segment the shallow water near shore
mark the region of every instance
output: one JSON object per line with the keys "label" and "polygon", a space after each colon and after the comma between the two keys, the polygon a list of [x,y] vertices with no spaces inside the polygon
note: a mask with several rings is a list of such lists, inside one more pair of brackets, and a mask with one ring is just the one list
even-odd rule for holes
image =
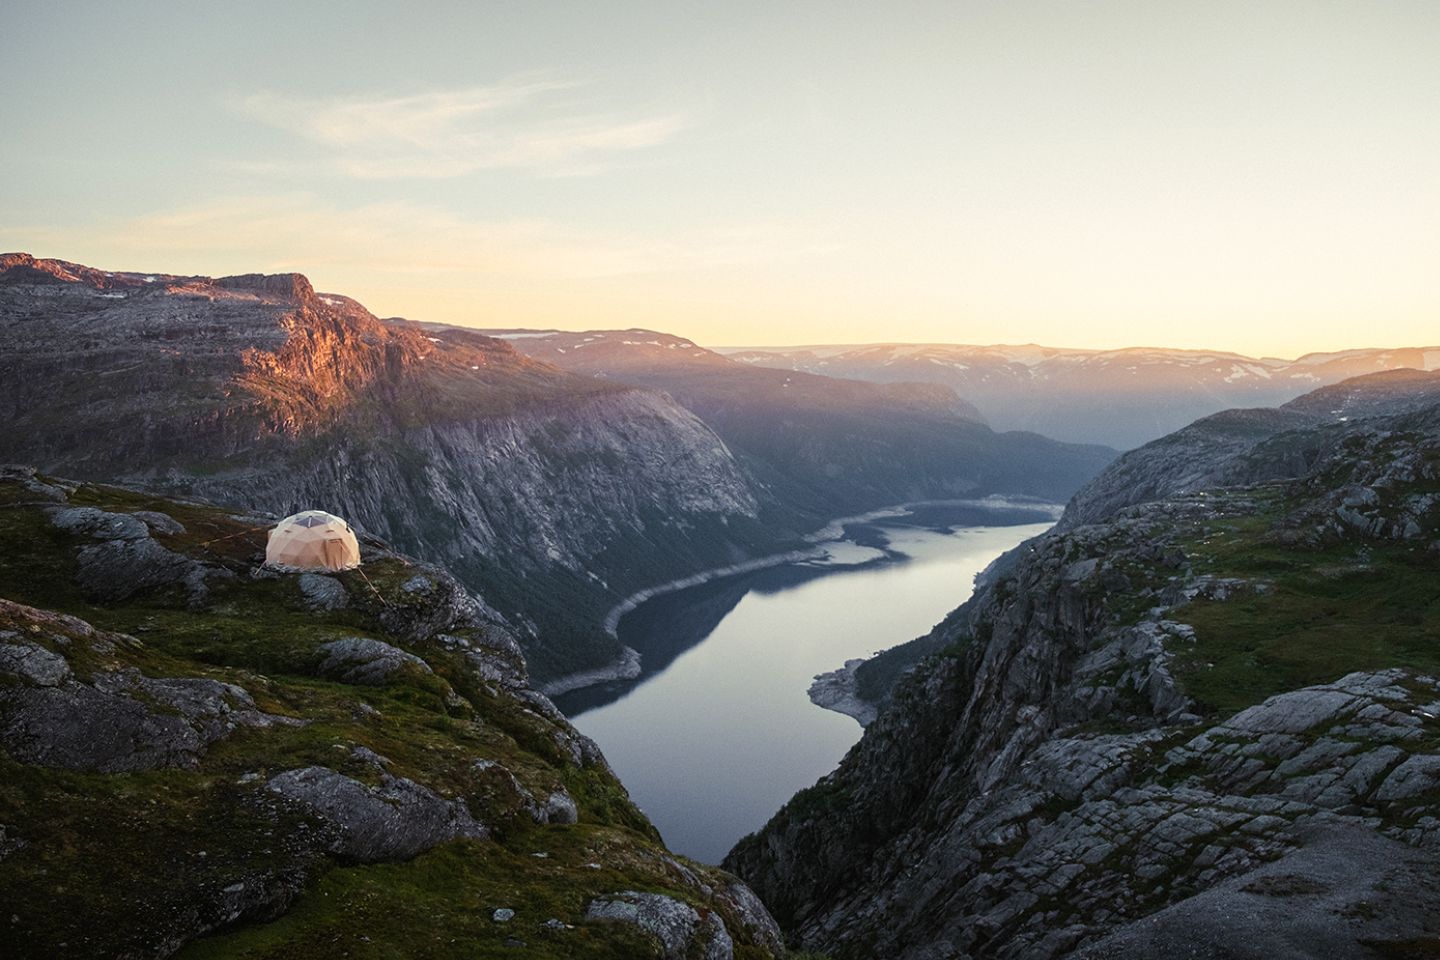
{"label": "shallow water near shore", "polygon": [[917,509],[905,515],[845,527],[846,539],[827,544],[828,560],[787,564],[658,596],[641,604],[619,621],[620,640],[642,652],[644,672],[637,680],[575,691],[556,699],[580,730],[596,740],[638,804],[654,822],[672,849],[704,862],[717,863],[738,839],[762,826],[789,797],[832,769],[863,731],[854,719],[813,705],[806,693],[816,675],[923,634],[970,595],[974,576],[1004,551],[1048,528],[1046,513],[969,507]]}

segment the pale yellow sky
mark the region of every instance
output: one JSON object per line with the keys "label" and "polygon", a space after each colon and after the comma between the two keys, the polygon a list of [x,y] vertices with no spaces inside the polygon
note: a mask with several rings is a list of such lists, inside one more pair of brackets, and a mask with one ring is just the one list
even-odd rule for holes
{"label": "pale yellow sky", "polygon": [[1089,348],[1147,344],[1290,356],[1313,350],[1440,341],[1440,6],[1431,2],[899,2],[887,5],[659,2],[439,4],[427,18],[395,18],[392,5],[20,3],[11,7],[0,43],[0,80],[18,94],[0,102],[7,189],[0,193],[0,246],[112,268],[204,273],[303,270],[320,288],[353,295],[379,314],[489,326],[654,326],[712,344],[888,341],[1037,342]]}

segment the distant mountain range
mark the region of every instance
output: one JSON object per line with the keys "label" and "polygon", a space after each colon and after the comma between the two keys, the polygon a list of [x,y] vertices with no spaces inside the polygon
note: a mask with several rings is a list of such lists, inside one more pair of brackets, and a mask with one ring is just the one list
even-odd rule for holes
{"label": "distant mountain range", "polygon": [[1064,445],[1030,433],[998,433],[985,424],[979,412],[946,385],[919,383],[870,383],[801,372],[748,366],[675,335],[634,329],[575,332],[486,330],[532,357],[605,382],[631,384],[666,393],[709,424],[754,476],[782,501],[822,518],[869,509],[880,503],[996,492],[1062,499],[1112,459],[1115,451],[1095,446]]}
{"label": "distant mountain range", "polygon": [[421,557],[446,565],[516,630],[537,680],[545,683],[630,662],[603,624],[608,612],[632,594],[665,581],[794,547],[803,535],[839,515],[915,499],[1014,492],[1062,500],[1100,470],[1115,452],[1020,435],[996,435],[944,386],[884,386],[755,369],[670,338],[656,348],[662,356],[694,355],[691,365],[613,362],[606,377],[576,359],[603,356],[600,346],[537,360],[514,348],[534,342],[376,317],[348,296],[316,292],[301,274],[206,277],[116,272],[22,254],[0,254],[0,458],[79,479],[113,481],[275,514],[321,506]]}
{"label": "distant mountain range", "polygon": [[885,383],[908,382],[940,384],[952,388],[998,430],[1031,430],[1062,441],[1103,444],[1127,450],[1180,428],[1198,418],[1231,407],[1276,406],[1317,388],[1359,375],[1400,368],[1430,371],[1440,368],[1440,346],[1393,349],[1361,349],[1307,354],[1295,360],[1249,357],[1229,352],[1140,348],[1104,351],[1053,348],[1035,345],[876,344],[750,348],[726,347],[716,351],[750,365]]}

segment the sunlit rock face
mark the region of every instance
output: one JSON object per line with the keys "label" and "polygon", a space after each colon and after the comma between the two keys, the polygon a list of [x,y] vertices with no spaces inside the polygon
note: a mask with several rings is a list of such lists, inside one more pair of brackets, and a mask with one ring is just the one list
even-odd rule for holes
{"label": "sunlit rock face", "polygon": [[315,291],[298,273],[211,278],[102,271],[76,264],[8,253],[0,264],[0,457],[79,477],[116,480],[282,516],[304,508],[344,515],[357,529],[446,565],[513,622],[540,680],[615,667],[625,653],[604,626],[608,612],[642,588],[793,547],[800,536],[833,518],[910,500],[1018,493],[1057,499],[1068,495],[1110,461],[1110,449],[1063,445],[1030,434],[995,434],[952,391],[936,386],[867,384],[747,368],[673,336],[656,340],[662,365],[648,343],[617,343],[618,353],[590,344],[591,354],[629,363],[620,377],[584,363],[569,370],[519,352],[509,342],[466,329],[378,319],[353,299]]}
{"label": "sunlit rock face", "polygon": [[731,561],[764,543],[755,491],[724,444],[691,413],[664,396],[569,374],[521,355],[500,341],[457,329],[438,337],[404,321],[381,321],[348,297],[316,293],[300,274],[206,278],[116,273],[16,254],[0,260],[0,460],[29,461],[72,476],[128,481],[282,515],[301,508],[322,507],[348,517],[358,529],[449,565],[515,621],[539,677],[608,662],[620,649],[600,626],[606,610],[632,591],[689,570]]}

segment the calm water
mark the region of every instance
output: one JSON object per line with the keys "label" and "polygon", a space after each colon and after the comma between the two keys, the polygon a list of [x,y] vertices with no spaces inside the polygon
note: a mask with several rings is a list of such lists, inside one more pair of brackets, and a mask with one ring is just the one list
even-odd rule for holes
{"label": "calm water", "polygon": [[[832,769],[863,731],[853,719],[812,705],[806,692],[815,675],[923,634],[970,595],[973,577],[999,554],[1050,525],[1032,522],[1044,514],[969,509],[955,529],[956,513],[921,512],[905,518],[847,528],[848,540],[831,545],[831,562],[794,564],[664,595],[644,603],[620,622],[620,639],[641,651],[647,674],[635,682],[577,692],[558,700],[580,730],[597,741],[638,805],[649,815],[673,850],[716,864],[739,838],[761,826],[792,795]],[[975,526],[977,520],[1014,525]]]}

